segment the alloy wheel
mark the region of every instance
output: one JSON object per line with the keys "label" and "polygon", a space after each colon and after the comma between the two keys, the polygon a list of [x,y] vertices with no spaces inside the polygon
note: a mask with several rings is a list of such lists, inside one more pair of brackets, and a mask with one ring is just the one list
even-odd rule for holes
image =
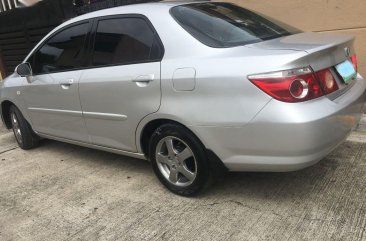
{"label": "alloy wheel", "polygon": [[160,171],[165,178],[172,184],[177,186],[184,187],[188,186],[192,184],[196,178],[197,174],[197,165],[196,158],[193,152],[189,146],[183,141],[176,137],[171,136],[167,136],[159,141],[158,145],[157,145],[155,154],[157,165]]}
{"label": "alloy wheel", "polygon": [[16,138],[19,143],[22,143],[22,134],[19,123],[17,116],[16,117],[15,113],[13,113],[11,114],[12,128]]}

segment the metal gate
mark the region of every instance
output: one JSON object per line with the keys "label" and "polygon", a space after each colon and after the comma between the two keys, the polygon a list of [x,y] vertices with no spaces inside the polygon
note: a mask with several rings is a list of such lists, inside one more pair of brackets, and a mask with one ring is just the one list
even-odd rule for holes
{"label": "metal gate", "polygon": [[2,12],[0,12],[0,75],[4,78],[14,72],[15,67],[22,62],[31,49],[49,32],[55,27],[67,20],[75,16],[98,10],[112,7],[140,3],[150,2],[158,0],[68,0],[44,0],[33,6],[25,8],[17,8]]}

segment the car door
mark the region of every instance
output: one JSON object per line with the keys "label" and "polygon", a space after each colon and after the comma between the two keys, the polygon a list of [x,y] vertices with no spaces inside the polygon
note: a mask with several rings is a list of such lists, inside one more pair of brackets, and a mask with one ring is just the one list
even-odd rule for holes
{"label": "car door", "polygon": [[90,53],[90,69],[84,72],[80,80],[79,89],[81,103],[86,124],[92,143],[98,145],[132,152],[136,151],[135,133],[138,123],[147,115],[159,109],[161,96],[160,89],[160,64],[163,53],[163,47],[151,24],[145,17],[138,15],[123,15],[97,19],[94,25],[94,41]]}
{"label": "car door", "polygon": [[83,71],[82,69],[85,64],[85,45],[88,33],[91,27],[89,21],[84,21],[68,26],[57,32],[45,41],[31,56],[27,61],[31,63],[33,75],[29,77],[23,89],[22,97],[27,108],[28,113],[30,117],[33,129],[39,133],[88,143],[89,139],[82,114],[78,91],[78,83]]}

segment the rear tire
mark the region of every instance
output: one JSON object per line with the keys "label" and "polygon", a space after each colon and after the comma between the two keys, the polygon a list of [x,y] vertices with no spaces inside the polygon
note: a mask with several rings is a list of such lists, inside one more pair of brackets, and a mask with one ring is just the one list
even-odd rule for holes
{"label": "rear tire", "polygon": [[10,118],[12,125],[12,129],[16,140],[20,148],[27,150],[31,149],[39,145],[39,138],[34,132],[29,124],[25,119],[19,109],[13,105],[12,105],[9,110],[10,114]]}
{"label": "rear tire", "polygon": [[183,127],[175,124],[164,124],[155,130],[150,140],[149,151],[149,157],[151,161],[154,172],[162,184],[171,191],[176,194],[183,196],[192,196],[200,192],[209,183],[210,177],[210,170],[204,146],[200,142],[197,137],[193,135],[190,131]]}

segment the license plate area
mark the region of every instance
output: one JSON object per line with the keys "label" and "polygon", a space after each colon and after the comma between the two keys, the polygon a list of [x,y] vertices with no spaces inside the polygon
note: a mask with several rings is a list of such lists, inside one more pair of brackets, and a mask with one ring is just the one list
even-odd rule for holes
{"label": "license plate area", "polygon": [[351,82],[351,80],[355,79],[357,74],[355,69],[352,63],[348,60],[345,61],[335,66],[336,69],[339,75],[341,76],[344,83],[347,84]]}

